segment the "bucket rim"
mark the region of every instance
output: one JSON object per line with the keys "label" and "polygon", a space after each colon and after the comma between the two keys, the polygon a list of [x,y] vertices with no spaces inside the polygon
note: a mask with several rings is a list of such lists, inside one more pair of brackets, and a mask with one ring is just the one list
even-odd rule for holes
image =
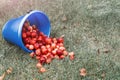
{"label": "bucket rim", "polygon": [[[43,11],[35,10],[33,11],[32,11],[25,15],[21,21],[19,26],[18,33],[18,37],[21,37],[20,40],[21,46],[25,48],[24,49],[28,52],[33,52],[33,50],[31,50],[27,49],[25,45],[23,44],[22,37],[21,34],[22,36],[22,28],[24,23],[29,16],[35,13],[39,13],[44,14],[47,18],[49,22],[50,25],[50,22],[47,16]],[[49,38],[50,33],[50,29],[49,31],[49,34],[47,35]]]}

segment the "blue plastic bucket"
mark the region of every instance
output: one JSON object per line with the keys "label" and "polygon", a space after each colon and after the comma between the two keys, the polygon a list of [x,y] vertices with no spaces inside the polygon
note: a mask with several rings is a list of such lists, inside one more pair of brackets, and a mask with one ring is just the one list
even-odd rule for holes
{"label": "blue plastic bucket", "polygon": [[21,16],[17,18],[12,19],[7,22],[6,23],[3,27],[2,31],[2,35],[5,40],[14,44],[18,46],[24,50],[24,51],[28,52],[32,52],[32,50],[27,49],[24,44],[22,40],[22,35],[21,37],[22,32],[22,28],[25,21],[28,20],[30,23],[30,25],[34,25],[33,24],[37,26],[39,30],[40,31],[42,32],[49,37],[50,33],[51,25],[50,27],[50,22],[47,16],[44,12],[36,10],[32,11],[24,16]]}

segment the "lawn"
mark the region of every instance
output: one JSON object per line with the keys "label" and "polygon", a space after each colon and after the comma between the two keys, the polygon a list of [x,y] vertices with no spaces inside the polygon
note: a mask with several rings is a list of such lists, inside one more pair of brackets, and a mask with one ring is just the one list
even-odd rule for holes
{"label": "lawn", "polygon": [[[120,80],[120,1],[118,0],[28,0],[30,1],[24,0],[2,0],[0,4],[0,75],[2,75],[4,71],[10,67],[14,68],[13,69],[13,72],[5,77],[5,80]],[[44,74],[38,73],[38,70],[35,65],[36,65],[37,61],[36,60],[29,57],[29,53],[24,52],[23,50],[13,44],[9,43],[2,38],[2,33],[1,33],[3,25],[5,24],[5,22],[12,18],[15,18],[25,14],[30,10],[37,10],[35,9],[39,10],[44,11],[48,16],[51,22],[51,37],[58,37],[62,35],[65,35],[65,43],[64,41],[65,46],[69,52],[73,50],[75,54],[75,58],[73,61],[69,60],[69,57],[64,58],[66,59],[60,60],[54,60],[49,64],[45,64],[44,66],[47,70],[47,72],[43,73]],[[84,67],[87,71],[87,75],[84,77],[79,75],[79,69],[80,69]]]}

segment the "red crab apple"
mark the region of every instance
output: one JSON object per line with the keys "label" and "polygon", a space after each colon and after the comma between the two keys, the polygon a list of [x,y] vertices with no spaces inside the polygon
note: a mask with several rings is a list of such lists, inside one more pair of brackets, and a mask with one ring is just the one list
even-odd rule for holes
{"label": "red crab apple", "polygon": [[47,58],[46,60],[46,64],[47,62],[48,64],[53,60],[51,58]]}
{"label": "red crab apple", "polygon": [[56,48],[56,44],[54,43],[52,43],[51,46],[52,49],[55,49]]}
{"label": "red crab apple", "polygon": [[25,28],[29,26],[30,26],[29,21],[26,20],[23,25],[24,28],[25,26]]}
{"label": "red crab apple", "polygon": [[42,41],[42,36],[38,36],[38,40],[37,38],[38,41]]}
{"label": "red crab apple", "polygon": [[40,54],[41,56],[41,50],[40,49],[36,49],[35,52],[35,54],[39,56]]}
{"label": "red crab apple", "polygon": [[22,38],[26,38],[27,36],[25,32],[22,33]]}
{"label": "red crab apple", "polygon": [[31,33],[27,31],[26,34],[27,36],[31,36]]}
{"label": "red crab apple", "polygon": [[32,39],[31,41],[30,39],[30,44],[34,45],[36,42],[36,41]]}
{"label": "red crab apple", "polygon": [[45,41],[47,44],[51,44],[52,40],[51,38],[46,38]]}
{"label": "red crab apple", "polygon": [[29,45],[29,49],[32,50],[34,49],[34,46],[33,45]]}
{"label": "red crab apple", "polygon": [[70,52],[69,55],[70,60],[73,60],[74,58],[74,52]]}
{"label": "red crab apple", "polygon": [[56,55],[57,51],[56,50],[52,50],[52,54],[55,55]]}
{"label": "red crab apple", "polygon": [[29,44],[24,45],[27,47],[25,48],[29,48]]}
{"label": "red crab apple", "polygon": [[39,48],[39,44],[37,43],[35,43],[34,46],[35,49],[38,49]]}
{"label": "red crab apple", "polygon": [[47,49],[46,48],[42,48],[41,51],[43,54],[47,54]]}
{"label": "red crab apple", "polygon": [[63,51],[59,49],[57,51],[57,55],[59,56],[63,54]]}
{"label": "red crab apple", "polygon": [[67,51],[63,51],[63,53],[66,57],[68,54],[68,52]]}
{"label": "red crab apple", "polygon": [[60,50],[64,51],[65,49],[65,47],[59,47]]}
{"label": "red crab apple", "polygon": [[32,26],[28,26],[27,29],[28,31],[32,32],[33,30]]}
{"label": "red crab apple", "polygon": [[63,55],[62,55],[58,58],[63,59],[66,57]]}
{"label": "red crab apple", "polygon": [[57,43],[57,39],[55,38],[51,39],[54,41],[52,42],[56,44]]}
{"label": "red crab apple", "polygon": [[41,67],[42,69],[42,64],[38,62],[36,65],[36,67],[40,69]]}
{"label": "red crab apple", "polygon": [[35,54],[34,52],[31,52],[30,55],[31,58],[33,58]]}
{"label": "red crab apple", "polygon": [[64,42],[63,38],[59,37],[61,38],[59,38],[56,40],[60,43],[63,43]]}
{"label": "red crab apple", "polygon": [[31,37],[36,37],[37,35],[37,33],[36,32],[32,32],[31,35]]}
{"label": "red crab apple", "polygon": [[45,56],[41,56],[39,60],[40,63],[43,64],[46,62],[46,57]]}
{"label": "red crab apple", "polygon": [[40,56],[36,56],[36,59],[39,60],[40,60],[41,57]]}
{"label": "red crab apple", "polygon": [[46,70],[44,67],[41,67],[39,71],[39,72],[43,73],[47,71]]}

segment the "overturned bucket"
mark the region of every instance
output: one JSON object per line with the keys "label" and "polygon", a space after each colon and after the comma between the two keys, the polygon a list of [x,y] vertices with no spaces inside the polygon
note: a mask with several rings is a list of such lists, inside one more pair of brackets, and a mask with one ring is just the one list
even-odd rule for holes
{"label": "overturned bucket", "polygon": [[32,52],[32,50],[27,49],[24,44],[22,40],[22,35],[21,37],[22,33],[22,28],[25,21],[28,20],[30,23],[30,25],[36,25],[38,27],[39,31],[43,32],[43,33],[49,37],[50,33],[50,29],[51,25],[50,27],[50,22],[47,16],[44,12],[36,10],[32,11],[24,16],[21,16],[17,18],[12,19],[7,22],[6,23],[3,27],[2,31],[2,35],[5,40],[14,44],[18,46],[24,50],[24,51],[28,52]]}

